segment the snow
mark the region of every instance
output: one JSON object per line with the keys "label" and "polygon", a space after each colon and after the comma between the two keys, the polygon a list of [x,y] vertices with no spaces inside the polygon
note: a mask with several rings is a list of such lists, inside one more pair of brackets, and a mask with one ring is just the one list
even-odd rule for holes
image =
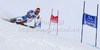
{"label": "snow", "polygon": [[20,31],[21,29],[22,28],[31,30],[35,30],[33,29],[32,29],[19,25],[15,24],[2,20],[2,18],[0,18],[0,22],[1,20],[0,25],[0,50],[98,50],[98,49],[91,47],[87,45],[83,45],[83,44],[68,40],[55,36],[48,33],[42,32],[32,32],[30,31],[31,32],[26,31],[28,32],[24,31]]}
{"label": "snow", "polygon": [[[82,13],[83,8],[83,4],[84,0],[2,0],[4,1],[0,1],[0,22],[1,20],[0,25],[0,50],[97,50],[97,49],[92,47],[88,45],[85,44],[95,45],[94,44],[95,38],[94,34],[95,36],[95,29],[93,28],[91,28],[87,26],[84,27],[84,33],[83,42],[81,45],[80,42],[81,24],[82,20],[82,16],[83,12]],[[50,33],[44,32],[46,31],[40,32],[42,31],[38,32],[39,29],[33,29],[27,28],[23,26],[10,23],[6,21],[2,20],[2,18],[6,18],[13,17],[21,16],[25,15],[27,11],[32,10],[38,7],[39,7],[41,8],[40,16],[42,19],[44,23],[42,23],[42,29],[46,30],[44,28],[48,29],[49,25],[49,23],[48,23],[50,18],[52,7],[54,10],[54,15],[57,15],[57,10],[59,10],[59,20],[63,20],[58,22],[60,22],[64,21],[63,22],[59,27],[60,31],[59,32],[58,38],[57,36],[54,36],[56,31]],[[96,15],[96,8],[97,4],[100,4],[100,0],[86,0],[86,12],[92,15]],[[100,39],[99,30],[100,28],[99,27],[100,21],[98,24],[98,47],[100,47],[100,42],[99,44]],[[54,27],[56,27],[55,24],[50,27],[55,26],[52,28],[55,29]],[[71,29],[78,29],[75,31],[69,29]],[[5,10],[4,11],[4,12],[1,11]],[[66,40],[69,39],[71,40]],[[60,28],[62,28],[61,30]],[[5,12],[7,13],[4,13]],[[52,34],[54,35],[51,35]]]}

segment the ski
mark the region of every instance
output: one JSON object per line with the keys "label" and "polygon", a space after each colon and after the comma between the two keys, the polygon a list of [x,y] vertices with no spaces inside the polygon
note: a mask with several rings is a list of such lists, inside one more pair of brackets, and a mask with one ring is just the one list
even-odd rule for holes
{"label": "ski", "polygon": [[12,19],[12,20],[16,18],[12,18],[6,19],[4,18],[2,19],[11,23],[17,23],[15,24],[20,25],[31,28],[36,28],[36,26],[29,26],[19,22],[13,22],[9,21]]}

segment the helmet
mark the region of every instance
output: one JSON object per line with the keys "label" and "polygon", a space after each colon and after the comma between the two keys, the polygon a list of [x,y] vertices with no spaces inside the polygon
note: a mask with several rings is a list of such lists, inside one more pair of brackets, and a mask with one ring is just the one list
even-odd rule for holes
{"label": "helmet", "polygon": [[36,11],[40,12],[40,8],[36,8]]}

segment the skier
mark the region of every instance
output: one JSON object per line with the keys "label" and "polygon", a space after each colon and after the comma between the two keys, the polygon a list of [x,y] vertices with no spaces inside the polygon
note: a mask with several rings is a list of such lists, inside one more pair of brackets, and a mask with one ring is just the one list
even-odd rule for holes
{"label": "skier", "polygon": [[[36,8],[35,12],[34,10],[32,10],[28,11],[26,15],[18,18],[11,19],[10,22],[15,23],[15,21],[17,25],[18,24],[24,25],[24,23],[32,22],[33,19],[40,19],[40,14],[39,16],[40,10],[40,8]],[[39,24],[35,24],[35,26],[33,27],[35,27]],[[32,27],[32,26],[31,25],[31,27]]]}

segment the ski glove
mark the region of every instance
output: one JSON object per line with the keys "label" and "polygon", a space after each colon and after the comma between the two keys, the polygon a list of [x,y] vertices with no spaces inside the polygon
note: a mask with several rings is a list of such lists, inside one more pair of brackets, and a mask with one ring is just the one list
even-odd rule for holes
{"label": "ski glove", "polygon": [[36,17],[34,14],[32,17]]}

